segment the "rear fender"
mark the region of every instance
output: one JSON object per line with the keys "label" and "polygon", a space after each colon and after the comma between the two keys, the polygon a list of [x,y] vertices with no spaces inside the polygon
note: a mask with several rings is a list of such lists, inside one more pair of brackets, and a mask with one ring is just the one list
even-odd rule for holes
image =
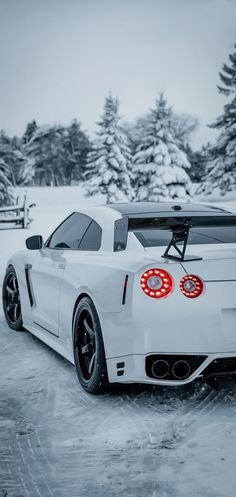
{"label": "rear fender", "polygon": [[97,268],[90,263],[89,266],[85,263],[78,268],[75,266],[65,270],[62,281],[59,311],[59,334],[61,339],[65,341],[71,340],[71,333],[68,335],[68,326],[72,331],[73,317],[76,306],[83,295],[87,295],[93,302],[97,311],[102,329],[103,329],[104,316],[109,313],[115,315],[120,313],[123,306],[122,302],[126,275],[127,271],[112,267],[105,266]]}

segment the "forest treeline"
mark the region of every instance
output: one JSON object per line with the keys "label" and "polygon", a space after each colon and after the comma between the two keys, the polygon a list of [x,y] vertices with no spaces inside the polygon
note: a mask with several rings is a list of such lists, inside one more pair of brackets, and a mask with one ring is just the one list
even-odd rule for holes
{"label": "forest treeline", "polygon": [[88,195],[92,195],[101,192],[106,196],[108,202],[125,198],[129,200],[140,200],[187,199],[191,197],[192,182],[199,182],[198,191],[207,194],[211,193],[216,187],[223,194],[236,188],[236,43],[233,52],[229,56],[229,62],[223,66],[219,74],[220,78],[219,92],[227,98],[222,114],[211,126],[219,131],[215,144],[206,143],[200,150],[193,150],[191,139],[198,125],[197,119],[187,114],[176,114],[165,98],[164,94],[160,94],[150,110],[134,123],[128,123],[120,118],[119,100],[110,93],[105,99],[104,107],[97,125],[96,137],[92,140],[79,121],[75,118],[67,127],[61,124],[41,125],[34,120],[27,124],[23,137],[10,137],[2,130],[0,134],[0,205],[8,205],[14,202],[12,190],[13,186],[35,185],[44,186],[55,186],[77,184],[83,182]]}

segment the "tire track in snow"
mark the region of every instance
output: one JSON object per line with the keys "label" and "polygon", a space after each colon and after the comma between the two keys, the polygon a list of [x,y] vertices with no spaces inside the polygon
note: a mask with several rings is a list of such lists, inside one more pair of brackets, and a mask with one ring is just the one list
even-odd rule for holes
{"label": "tire track in snow", "polygon": [[[177,479],[181,466],[178,453],[174,451],[191,438],[192,432],[198,425],[203,417],[207,418],[219,408],[224,401],[227,391],[217,392],[207,387],[203,390],[196,387],[180,389],[125,386],[112,394],[94,397],[83,391],[77,381],[73,367],[35,339],[25,334],[14,336],[15,347],[7,347],[0,368],[2,391],[2,401],[0,405],[12,424],[12,433],[8,431],[6,440],[11,451],[5,452],[5,461],[2,476],[2,489],[8,484],[9,496],[40,497],[74,497],[90,495],[94,497],[112,497],[118,495],[124,497],[141,497],[145,495],[159,497],[182,497],[175,489],[174,479],[165,476],[168,468]],[[0,340],[2,346],[8,345],[9,332],[4,325]],[[7,371],[8,363],[13,364],[12,370]]]}
{"label": "tire track in snow", "polygon": [[181,421],[176,421],[175,417],[171,418],[167,426],[166,433],[161,441],[157,438],[155,442],[155,436],[150,435],[150,443],[158,448],[159,447],[168,449],[176,447],[184,443],[191,438],[191,434],[194,434],[195,430],[208,418],[211,417],[214,412],[221,407],[225,400],[226,394],[225,390],[214,390],[205,385],[203,397],[202,396],[202,392],[200,392],[200,398],[197,397],[192,404],[190,400],[190,407],[184,406],[178,413],[178,417]]}

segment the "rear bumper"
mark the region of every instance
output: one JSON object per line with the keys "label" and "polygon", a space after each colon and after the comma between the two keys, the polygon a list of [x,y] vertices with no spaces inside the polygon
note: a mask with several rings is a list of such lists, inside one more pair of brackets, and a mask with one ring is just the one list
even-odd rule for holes
{"label": "rear bumper", "polygon": [[[199,354],[184,354],[184,356],[189,362],[193,361],[194,365],[191,370],[187,378],[183,379],[155,379],[154,377],[150,377],[150,370],[147,369],[147,360],[148,358],[157,356],[157,354],[152,354],[144,355],[140,354],[128,355],[111,359],[107,359],[107,365],[108,375],[110,383],[143,383],[157,385],[165,385],[176,386],[190,383],[198,378],[208,379],[210,377],[215,377],[221,375],[229,375],[236,374],[236,352],[231,353]],[[183,354],[158,354],[158,356],[164,359],[172,357],[177,360],[183,358]],[[194,363],[194,358],[196,359]]]}
{"label": "rear bumper", "polygon": [[206,289],[203,295],[195,299],[187,299],[177,287],[174,293],[167,298],[158,300],[147,297],[141,289],[136,295],[132,294],[120,313],[103,313],[101,322],[103,333],[106,356],[109,359],[114,357],[130,355],[147,355],[151,353],[182,354],[199,354],[204,355],[232,353],[236,352],[236,281],[229,282],[206,282]]}
{"label": "rear bumper", "polygon": [[[155,299],[147,296],[140,287],[139,280],[141,272],[135,276],[133,283],[128,285],[126,303],[119,313],[103,313],[102,318],[102,326],[109,378],[111,382],[134,383],[143,383],[167,385],[177,385],[189,383],[197,378],[214,374],[230,374],[232,368],[236,370],[236,364],[230,364],[225,368],[223,359],[236,359],[236,281],[205,281],[205,291],[199,298],[193,299],[186,298],[179,289],[178,283],[183,275],[183,269],[178,265],[170,264],[168,269],[174,278],[176,283],[175,289],[167,298]],[[146,366],[148,356],[156,356],[165,358],[167,356],[184,357],[191,356],[194,363],[186,377],[177,379],[170,375],[162,379],[151,376]],[[216,363],[217,369],[212,367],[207,370],[211,363],[218,360],[223,361],[220,365]],[[116,367],[120,363],[124,363],[124,367]],[[170,366],[171,371],[173,365],[171,361]]]}

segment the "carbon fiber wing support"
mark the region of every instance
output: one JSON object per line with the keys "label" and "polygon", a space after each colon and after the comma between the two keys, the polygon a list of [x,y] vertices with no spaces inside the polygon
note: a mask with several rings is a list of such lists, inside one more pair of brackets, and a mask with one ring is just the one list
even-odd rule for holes
{"label": "carbon fiber wing support", "polygon": [[[154,216],[140,215],[125,216],[115,221],[114,232],[114,251],[120,251],[125,250],[127,245],[128,231],[136,231],[149,229],[172,230],[172,238],[163,255],[164,258],[180,261],[193,260],[199,260],[202,258],[195,256],[186,256],[186,251],[190,229],[196,227],[219,227],[230,226],[235,229],[236,227],[236,215],[230,213],[228,214],[223,213],[217,214],[208,212],[189,216],[185,216],[181,214],[169,217],[165,215],[158,214]],[[171,249],[175,249],[175,254],[170,253]]]}

